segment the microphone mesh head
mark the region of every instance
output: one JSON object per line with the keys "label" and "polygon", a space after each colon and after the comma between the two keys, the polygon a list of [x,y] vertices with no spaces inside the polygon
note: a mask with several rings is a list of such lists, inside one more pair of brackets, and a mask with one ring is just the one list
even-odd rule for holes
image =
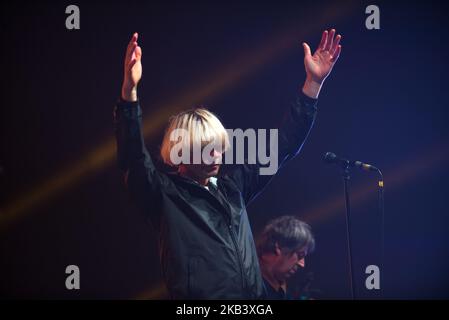
{"label": "microphone mesh head", "polygon": [[326,152],[326,153],[323,158],[324,162],[329,163],[333,163],[335,161],[336,157],[336,155],[334,153],[330,152]]}

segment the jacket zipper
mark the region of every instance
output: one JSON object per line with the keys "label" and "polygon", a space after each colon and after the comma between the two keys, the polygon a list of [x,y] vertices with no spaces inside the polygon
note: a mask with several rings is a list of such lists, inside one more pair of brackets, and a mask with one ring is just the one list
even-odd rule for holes
{"label": "jacket zipper", "polygon": [[[242,288],[245,293],[246,289],[246,279],[244,273],[244,268],[240,250],[237,242],[235,232],[233,228],[232,221],[232,211],[228,202],[226,191],[225,191],[223,187],[223,191],[225,199],[226,206],[227,206],[230,213],[229,216],[229,222],[228,226],[231,236],[233,242],[235,247],[236,252],[242,279]],[[221,192],[218,189],[217,192]]]}
{"label": "jacket zipper", "polygon": [[231,222],[228,226],[231,236],[233,242],[235,247],[240,269],[242,281],[242,288],[245,292],[246,291],[245,284],[245,280],[243,263],[241,257],[240,249],[239,248],[236,239],[235,235],[235,231],[233,230],[232,221]]}
{"label": "jacket zipper", "polygon": [[[242,283],[242,288],[245,294],[246,292],[246,279],[244,275],[244,271],[243,262],[241,257],[241,253],[236,239],[235,231],[233,230],[232,221],[232,212],[229,204],[227,201],[227,196],[225,191],[224,190],[222,191],[225,193],[225,197],[224,195],[226,205],[230,213],[227,215],[229,219],[228,228],[231,235],[232,241],[234,245],[236,252],[237,257],[241,275]],[[220,203],[220,201],[208,191],[208,192],[214,199]],[[216,192],[220,193],[218,186]]]}

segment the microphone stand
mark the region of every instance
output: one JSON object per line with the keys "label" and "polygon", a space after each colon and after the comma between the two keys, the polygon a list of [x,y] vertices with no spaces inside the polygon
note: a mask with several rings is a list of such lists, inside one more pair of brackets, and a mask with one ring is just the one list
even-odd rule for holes
{"label": "microphone stand", "polygon": [[[385,254],[385,232],[384,228],[385,226],[384,203],[384,180],[381,170],[371,165],[363,163],[359,161],[351,161],[337,157],[333,152],[327,152],[324,157],[325,162],[333,164],[338,164],[342,171],[345,198],[346,214],[346,229],[348,258],[351,299],[355,299],[354,275],[353,272],[354,269],[352,257],[352,247],[350,209],[349,189],[350,171],[350,167],[356,167],[368,171],[375,171],[379,174],[380,178],[378,182],[378,207],[380,219],[381,255],[380,260],[380,269],[384,272]],[[383,274],[379,280],[379,286],[383,277],[383,276]]]}
{"label": "microphone stand", "polygon": [[377,169],[377,171],[380,177],[380,179],[378,182],[378,191],[379,213],[380,217],[381,249],[381,256],[380,267],[381,272],[379,284],[381,289],[383,286],[382,282],[383,278],[383,274],[385,274],[385,264],[384,266],[385,260],[385,224],[384,201],[384,182],[383,175],[381,171],[382,170]]}
{"label": "microphone stand", "polygon": [[348,252],[350,283],[351,295],[351,299],[354,300],[355,296],[353,273],[352,247],[351,230],[350,208],[349,191],[349,187],[348,182],[350,179],[350,164],[347,160],[346,163],[342,168],[342,173],[344,188],[345,197],[346,213],[346,231],[348,247]]}

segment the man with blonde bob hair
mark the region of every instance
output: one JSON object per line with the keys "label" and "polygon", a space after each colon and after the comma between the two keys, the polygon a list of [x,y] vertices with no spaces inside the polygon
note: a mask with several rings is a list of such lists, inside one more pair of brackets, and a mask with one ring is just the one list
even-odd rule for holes
{"label": "man with blonde bob hair", "polygon": [[[196,108],[181,113],[171,118],[163,139],[161,147],[161,157],[164,163],[172,167],[176,167],[181,171],[189,171],[190,174],[194,174],[196,178],[205,179],[209,176],[216,176],[218,173],[218,164],[221,164],[222,153],[228,149],[230,144],[228,133],[218,118],[211,112],[203,108]],[[186,164],[195,164],[200,166],[183,166]]]}
{"label": "man with blonde bob hair", "polygon": [[[124,64],[124,77],[120,99],[114,111],[118,164],[124,174],[127,187],[134,200],[146,215],[158,233],[162,274],[170,296],[175,299],[260,299],[266,296],[255,245],[246,209],[247,205],[260,193],[273,176],[259,174],[260,163],[246,163],[234,165],[231,170],[219,173],[223,153],[230,145],[229,135],[217,117],[207,110],[199,108],[183,112],[173,117],[166,131],[161,148],[161,156],[164,162],[176,169],[175,173],[164,172],[156,167],[145,146],[141,125],[142,112],[137,96],[137,87],[142,75],[142,48],[137,44],[138,36],[135,32],[127,46]],[[340,37],[333,29],[324,31],[318,49],[312,54],[309,46],[303,42],[305,67],[307,76],[303,86],[298,90],[297,99],[290,107],[288,116],[279,130],[276,153],[280,168],[289,160],[298,154],[315,120],[317,99],[322,85],[334,66],[341,52]]]}

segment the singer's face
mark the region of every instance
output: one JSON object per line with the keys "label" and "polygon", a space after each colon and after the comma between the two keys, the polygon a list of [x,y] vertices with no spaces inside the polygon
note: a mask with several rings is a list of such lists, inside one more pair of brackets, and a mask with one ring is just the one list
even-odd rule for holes
{"label": "singer's face", "polygon": [[210,178],[215,176],[219,173],[220,165],[218,164],[191,164],[189,165],[184,165],[184,167],[189,176],[196,180],[201,180]]}
{"label": "singer's face", "polygon": [[199,181],[210,178],[216,176],[219,172],[222,154],[221,152],[213,148],[210,152],[210,163],[204,161],[199,164],[185,164],[181,165],[184,172],[185,173],[192,178]]}
{"label": "singer's face", "polygon": [[286,280],[296,273],[297,269],[301,267],[301,268],[305,267],[305,257],[307,253],[306,249],[301,249],[291,252],[282,252],[279,257],[278,262],[275,269],[276,270],[277,278],[282,281]]}

